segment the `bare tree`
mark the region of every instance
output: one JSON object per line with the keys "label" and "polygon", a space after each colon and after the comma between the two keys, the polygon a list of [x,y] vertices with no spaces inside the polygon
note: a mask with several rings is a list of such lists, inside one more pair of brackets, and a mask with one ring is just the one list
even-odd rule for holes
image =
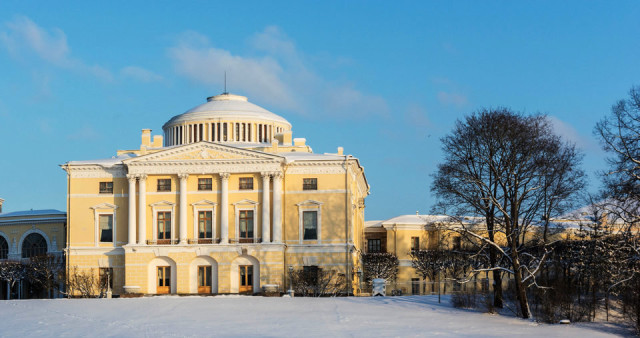
{"label": "bare tree", "polygon": [[0,281],[4,281],[8,283],[9,291],[10,295],[10,290],[14,287],[17,282],[24,280],[27,276],[27,270],[24,265],[19,261],[5,261],[0,263]]}
{"label": "bare tree", "polygon": [[399,260],[393,253],[362,253],[362,259],[364,270],[364,276],[366,281],[369,281],[373,279],[380,278],[387,280],[395,280],[398,272]]}
{"label": "bare tree", "polygon": [[53,291],[59,286],[59,281],[63,279],[64,265],[64,261],[63,256],[59,255],[43,255],[32,257],[28,266],[27,272],[29,281],[44,288],[48,292],[48,297],[52,298],[54,296]]}
{"label": "bare tree", "polygon": [[[524,264],[521,257],[528,254],[525,247],[527,233],[531,232],[533,226],[548,226],[548,220],[572,205],[569,200],[584,187],[584,173],[580,168],[582,156],[573,145],[565,142],[554,133],[549,119],[542,115],[527,116],[513,112],[506,108],[484,109],[457,122],[452,133],[442,139],[445,160],[434,175],[432,190],[440,200],[435,211],[451,215],[468,215],[482,218],[487,234],[483,236],[471,231],[461,222],[462,232],[481,242],[481,248],[488,251],[495,284],[494,305],[499,308],[502,304],[501,271],[513,276],[521,314],[525,318],[531,317],[526,291],[528,285],[536,285],[535,276],[544,257],[525,260],[530,264]],[[547,220],[541,224],[539,220]]]}

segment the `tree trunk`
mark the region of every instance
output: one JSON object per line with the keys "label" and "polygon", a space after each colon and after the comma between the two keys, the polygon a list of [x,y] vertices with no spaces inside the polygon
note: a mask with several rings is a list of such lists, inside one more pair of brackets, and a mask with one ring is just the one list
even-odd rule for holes
{"label": "tree trunk", "polygon": [[[502,283],[501,270],[493,270],[493,279],[494,283],[493,287],[494,297],[493,303],[495,308],[503,308],[503,296]],[[490,263],[492,267],[495,267],[497,262],[496,255],[496,249],[492,247],[490,249]]]}
{"label": "tree trunk", "polygon": [[521,313],[523,318],[528,319],[531,315],[527,297],[526,290],[522,281],[522,274],[520,268],[519,258],[517,252],[514,251],[513,263],[514,273],[516,292],[517,298],[520,305]]}

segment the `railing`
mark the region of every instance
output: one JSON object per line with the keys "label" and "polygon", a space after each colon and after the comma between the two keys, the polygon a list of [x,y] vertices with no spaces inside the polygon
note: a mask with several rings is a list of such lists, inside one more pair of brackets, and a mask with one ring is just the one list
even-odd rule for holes
{"label": "railing", "polygon": [[[464,283],[460,283],[456,281],[449,280],[438,282],[425,281],[399,282],[387,281],[386,292],[386,296],[419,295],[436,295],[439,293],[443,295],[464,292],[469,292],[480,293],[492,291],[492,280],[484,278]],[[370,294],[372,291],[372,284],[364,282],[360,285],[362,294]]]}
{"label": "railing", "polygon": [[236,239],[229,239],[230,244],[231,243],[246,244],[256,243],[260,243],[262,242],[262,238],[255,238],[257,239],[251,238],[240,238]]}
{"label": "railing", "polygon": [[159,239],[155,240],[147,240],[147,245],[167,245],[178,244],[179,242],[179,240],[175,239]]}
{"label": "railing", "polygon": [[199,238],[197,239],[188,239],[188,244],[194,245],[197,244],[216,244],[220,243],[220,239],[218,238],[214,239],[210,238],[206,239],[207,238]]}

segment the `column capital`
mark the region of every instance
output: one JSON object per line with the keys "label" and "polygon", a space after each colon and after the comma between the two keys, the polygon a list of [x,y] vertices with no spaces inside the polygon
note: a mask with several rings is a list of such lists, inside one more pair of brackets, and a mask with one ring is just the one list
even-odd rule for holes
{"label": "column capital", "polygon": [[270,174],[272,175],[271,176],[275,179],[282,179],[284,175],[283,174],[282,172],[274,172]]}
{"label": "column capital", "polygon": [[219,173],[220,178],[224,180],[228,180],[230,176],[230,174],[228,173]]}
{"label": "column capital", "polygon": [[263,179],[266,178],[270,178],[272,174],[271,172],[261,172],[260,174]]}
{"label": "column capital", "polygon": [[189,176],[189,174],[185,173],[180,173],[176,175],[179,177],[177,178],[180,178],[182,180],[186,180]]}
{"label": "column capital", "polygon": [[139,175],[133,174],[127,174],[126,176],[129,181],[133,181],[137,180],[138,176]]}
{"label": "column capital", "polygon": [[146,174],[138,174],[140,175],[136,175],[138,179],[140,179],[142,181],[147,180],[145,179],[149,176]]}

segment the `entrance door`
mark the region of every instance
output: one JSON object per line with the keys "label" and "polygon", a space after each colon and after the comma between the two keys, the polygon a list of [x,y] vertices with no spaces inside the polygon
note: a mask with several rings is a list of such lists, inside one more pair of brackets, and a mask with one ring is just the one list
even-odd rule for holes
{"label": "entrance door", "polygon": [[198,293],[203,294],[210,294],[211,292],[211,266],[198,266]]}
{"label": "entrance door", "polygon": [[170,286],[170,281],[171,275],[170,266],[157,266],[157,294],[169,294],[171,285]]}
{"label": "entrance door", "polygon": [[252,293],[253,289],[253,265],[243,265],[239,267],[239,293]]}

